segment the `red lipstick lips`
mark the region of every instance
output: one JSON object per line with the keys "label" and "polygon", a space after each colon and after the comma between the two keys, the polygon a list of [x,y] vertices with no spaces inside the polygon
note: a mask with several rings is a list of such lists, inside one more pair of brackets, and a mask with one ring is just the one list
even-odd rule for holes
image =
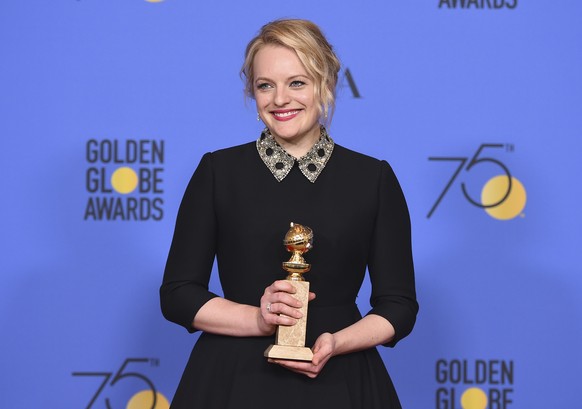
{"label": "red lipstick lips", "polygon": [[300,111],[301,110],[293,109],[294,110],[290,109],[286,110],[279,110],[271,111],[271,113],[276,120],[279,121],[287,121],[292,119],[297,116]]}

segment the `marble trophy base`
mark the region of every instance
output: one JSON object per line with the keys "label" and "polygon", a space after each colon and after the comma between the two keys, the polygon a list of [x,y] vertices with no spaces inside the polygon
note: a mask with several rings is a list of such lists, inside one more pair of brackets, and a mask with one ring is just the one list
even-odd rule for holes
{"label": "marble trophy base", "polygon": [[264,352],[264,356],[270,358],[295,360],[306,361],[312,361],[313,354],[310,348],[305,347],[305,343],[307,316],[309,289],[309,282],[305,281],[290,281],[295,286],[296,290],[294,297],[301,301],[303,306],[300,310],[303,316],[294,326],[279,326],[277,330],[275,344],[268,347]]}

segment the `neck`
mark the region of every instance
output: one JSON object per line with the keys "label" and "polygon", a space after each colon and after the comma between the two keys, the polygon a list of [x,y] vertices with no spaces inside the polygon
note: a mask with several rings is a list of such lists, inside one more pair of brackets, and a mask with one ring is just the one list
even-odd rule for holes
{"label": "neck", "polygon": [[297,159],[298,159],[306,155],[319,139],[320,137],[320,129],[318,126],[314,131],[314,132],[298,140],[286,140],[273,135],[278,144],[290,155]]}

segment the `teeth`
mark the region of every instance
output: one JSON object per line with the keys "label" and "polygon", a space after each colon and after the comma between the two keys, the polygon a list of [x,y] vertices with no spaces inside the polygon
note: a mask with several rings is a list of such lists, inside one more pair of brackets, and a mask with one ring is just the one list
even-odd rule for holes
{"label": "teeth", "polygon": [[291,111],[283,113],[274,112],[273,114],[278,117],[287,117],[295,114],[300,111]]}

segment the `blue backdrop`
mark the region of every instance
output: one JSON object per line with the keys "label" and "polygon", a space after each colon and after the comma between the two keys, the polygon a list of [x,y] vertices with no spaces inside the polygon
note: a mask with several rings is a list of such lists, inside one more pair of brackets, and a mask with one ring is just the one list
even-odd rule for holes
{"label": "blue backdrop", "polygon": [[[329,133],[341,145],[390,161],[401,182],[411,210],[420,313],[414,333],[393,350],[380,349],[406,409],[582,408],[579,397],[582,335],[581,215],[582,91],[582,3],[574,0],[447,0],[340,2],[298,0],[290,3],[218,1],[4,0],[0,6],[0,136],[2,140],[0,230],[1,406],[13,408],[152,408],[152,389],[157,392],[156,409],[167,408],[196,337],[165,321],[159,312],[158,291],[179,202],[191,174],[203,153],[256,139],[261,129],[252,101],[245,104],[239,72],[246,43],[265,22],[281,17],[309,18],[321,26],[344,63],[335,118]],[[367,312],[369,287],[366,283],[359,298],[361,309]]]}

